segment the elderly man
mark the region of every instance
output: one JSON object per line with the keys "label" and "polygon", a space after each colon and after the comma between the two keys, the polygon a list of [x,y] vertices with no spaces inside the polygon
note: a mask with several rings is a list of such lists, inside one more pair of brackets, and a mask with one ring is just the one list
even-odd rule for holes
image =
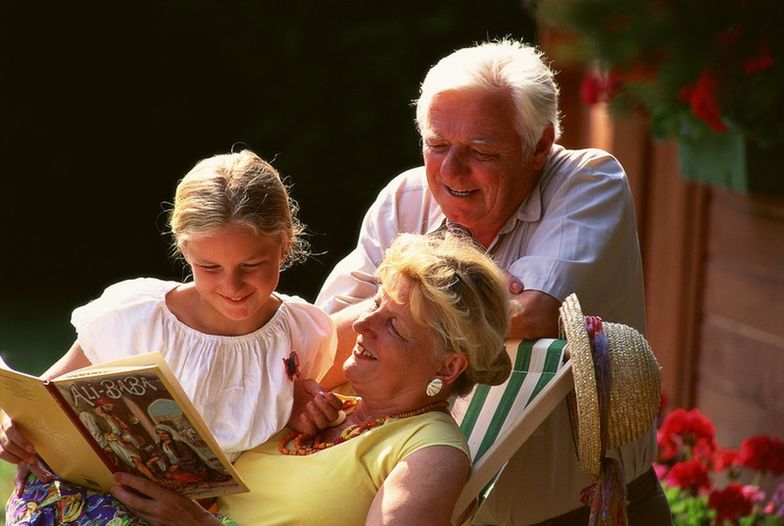
{"label": "elderly man", "polygon": [[[372,274],[395,236],[402,232],[426,233],[443,228],[466,230],[507,272],[512,296],[509,306],[511,321],[510,338],[537,338],[557,335],[558,307],[568,294],[576,292],[585,311],[645,331],[645,316],[642,270],[631,192],[623,169],[613,156],[595,149],[573,151],[555,144],[559,136],[558,89],[551,72],[538,51],[522,43],[507,40],[461,49],[444,58],[427,73],[417,105],[417,123],[423,139],[424,166],[402,173],[384,188],[365,216],[356,248],[333,269],[315,302],[332,314],[338,325],[340,343],[336,363],[341,363],[355,345],[351,325],[378,289]],[[579,499],[579,491],[590,483],[578,467],[566,403],[562,403],[511,460],[472,523],[480,525],[587,524],[588,512]],[[669,510],[651,466],[656,450],[654,428],[642,439],[609,453],[621,461],[627,483],[630,524],[669,524]],[[327,382],[338,383],[340,371],[336,368]]]}

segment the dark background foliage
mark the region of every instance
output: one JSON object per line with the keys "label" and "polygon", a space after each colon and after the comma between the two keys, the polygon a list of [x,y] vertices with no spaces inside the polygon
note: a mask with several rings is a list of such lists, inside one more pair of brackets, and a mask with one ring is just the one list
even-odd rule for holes
{"label": "dark background foliage", "polygon": [[3,256],[0,304],[0,351],[6,356],[24,356],[11,364],[41,369],[31,355],[59,355],[74,336],[68,321],[70,309],[100,294],[106,285],[128,277],[145,276],[180,279],[184,270],[169,259],[162,203],[171,200],[177,182],[199,159],[245,146],[272,162],[291,183],[316,256],[283,274],[280,289],[313,300],[326,274],[355,242],[362,215],[386,180],[421,161],[412,103],[426,70],[449,51],[478,41],[510,35],[532,41],[534,27],[528,12],[515,0],[430,2],[304,1],[161,0],[144,2],[6,2],[0,9],[1,147]]}

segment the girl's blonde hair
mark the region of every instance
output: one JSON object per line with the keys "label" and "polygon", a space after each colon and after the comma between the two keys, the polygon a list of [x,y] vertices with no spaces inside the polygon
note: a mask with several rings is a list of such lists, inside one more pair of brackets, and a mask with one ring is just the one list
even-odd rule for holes
{"label": "girl's blonde hair", "polygon": [[302,237],[305,228],[296,217],[298,206],[289,196],[287,188],[276,169],[248,149],[236,153],[217,155],[203,160],[196,164],[178,184],[173,207],[168,218],[173,240],[172,252],[179,256],[181,247],[191,239],[212,233],[221,228],[234,224],[246,226],[255,233],[273,237],[290,246],[282,265],[282,269],[307,258],[309,251],[309,244]]}
{"label": "girl's blonde hair", "polygon": [[439,354],[460,353],[468,358],[469,366],[456,383],[453,393],[457,395],[468,394],[475,383],[495,385],[502,383],[511,372],[511,362],[504,345],[509,326],[507,286],[505,276],[492,260],[466,239],[450,233],[436,235],[401,234],[390,247],[377,271],[377,275],[386,292],[394,297],[400,279],[409,279],[412,285],[409,305],[413,318],[420,324],[430,328],[437,334],[440,345]]}

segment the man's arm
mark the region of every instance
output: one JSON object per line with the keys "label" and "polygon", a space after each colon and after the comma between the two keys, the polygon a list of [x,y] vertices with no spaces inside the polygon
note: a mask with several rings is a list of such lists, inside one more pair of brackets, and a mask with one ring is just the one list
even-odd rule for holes
{"label": "man's arm", "polygon": [[353,328],[353,324],[362,312],[366,311],[372,306],[373,298],[368,299],[345,308],[330,315],[336,325],[338,342],[333,365],[324,376],[321,383],[324,388],[329,391],[346,382],[343,372],[343,364],[350,355],[356,343],[356,334]]}
{"label": "man's arm", "polygon": [[510,294],[509,308],[510,318],[510,326],[509,337],[525,339],[552,338],[558,338],[558,321],[560,302],[555,298],[543,292],[530,290],[515,294]]}

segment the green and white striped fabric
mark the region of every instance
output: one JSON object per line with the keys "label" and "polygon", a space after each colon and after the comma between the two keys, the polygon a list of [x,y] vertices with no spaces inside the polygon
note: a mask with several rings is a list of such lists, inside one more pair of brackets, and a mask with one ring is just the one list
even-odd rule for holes
{"label": "green and white striped fabric", "polygon": [[573,388],[570,363],[564,366],[565,340],[542,339],[538,340],[511,340],[505,343],[514,367],[508,380],[499,386],[477,385],[470,395],[456,400],[451,411],[467,439],[472,456],[472,473],[458,501],[453,518],[454,523],[472,507],[476,508],[492,488],[492,483],[514,453]]}

